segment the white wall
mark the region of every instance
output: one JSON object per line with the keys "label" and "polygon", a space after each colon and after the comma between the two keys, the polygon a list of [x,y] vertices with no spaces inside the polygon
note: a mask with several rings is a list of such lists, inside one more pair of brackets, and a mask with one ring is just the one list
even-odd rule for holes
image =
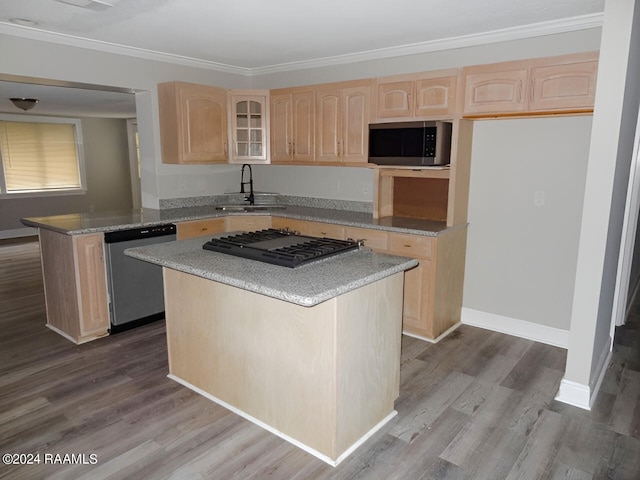
{"label": "white wall", "polygon": [[[209,185],[220,184],[220,173],[233,168],[226,166],[186,166],[166,165],[161,163],[157,94],[156,85],[161,82],[178,80],[230,88],[246,88],[250,86],[250,78],[243,76],[218,72],[202,67],[180,65],[153,60],[102,52],[9,35],[0,34],[0,74],[5,74],[135,89],[141,150],[142,188],[143,207],[158,207],[160,198],[170,198],[195,195],[199,192],[210,193]],[[200,183],[194,184],[194,177]]]}
{"label": "white wall", "polygon": [[558,398],[564,401],[588,408],[597,393],[598,383],[604,373],[611,344],[610,331],[612,308],[630,162],[640,98],[640,66],[638,59],[640,52],[640,11],[634,0],[606,0],[605,14],[592,133],[587,174],[571,325],[571,334],[566,370]]}
{"label": "white wall", "polygon": [[465,308],[569,331],[580,227],[591,125],[591,116],[574,117],[480,121],[475,123],[472,157],[467,254],[463,304]]}

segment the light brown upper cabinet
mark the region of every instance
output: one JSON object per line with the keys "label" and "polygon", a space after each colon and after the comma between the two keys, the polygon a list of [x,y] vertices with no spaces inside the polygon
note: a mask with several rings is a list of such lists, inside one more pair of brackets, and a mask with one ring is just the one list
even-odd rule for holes
{"label": "light brown upper cabinet", "polygon": [[471,67],[464,73],[465,83],[465,92],[464,115],[470,115],[484,113],[504,113],[508,112],[515,113],[525,111],[525,100],[524,93],[526,86],[528,70],[526,67],[501,70],[499,66],[489,65],[475,67]]}
{"label": "light brown upper cabinet", "polygon": [[530,74],[530,87],[529,110],[534,111],[554,110],[559,108],[566,109],[579,109],[586,108],[592,110],[594,105],[598,63],[596,54],[583,60],[577,59],[568,63],[554,64],[537,64],[532,67]]}
{"label": "light brown upper cabinet", "polygon": [[443,117],[452,117],[456,111],[456,95],[458,75],[457,69],[417,74],[377,78],[377,90],[376,121],[382,121],[389,119],[405,119]]}
{"label": "light brown upper cabinet", "polygon": [[181,82],[170,82],[158,84],[160,127],[163,163],[186,164],[228,163],[227,99],[226,89]]}
{"label": "light brown upper cabinet", "polygon": [[259,91],[245,91],[231,90],[229,97],[230,126],[229,137],[231,141],[231,146],[229,158],[230,163],[267,163],[269,159],[269,91],[265,90]]}
{"label": "light brown upper cabinet", "polygon": [[589,113],[593,111],[598,63],[598,52],[588,52],[563,56],[467,67],[463,69],[465,91],[464,106],[464,115],[470,117],[509,115],[533,115],[561,113]]}
{"label": "light brown upper cabinet", "polygon": [[317,162],[336,163],[354,163],[359,164],[366,163],[368,159],[368,133],[371,111],[370,103],[371,91],[371,80],[361,82],[345,82],[341,84],[332,84],[316,91],[315,156]]}
{"label": "light brown upper cabinet", "polygon": [[271,90],[271,163],[298,162],[313,162],[315,158],[314,133],[314,123],[315,99],[313,90],[287,89]]}

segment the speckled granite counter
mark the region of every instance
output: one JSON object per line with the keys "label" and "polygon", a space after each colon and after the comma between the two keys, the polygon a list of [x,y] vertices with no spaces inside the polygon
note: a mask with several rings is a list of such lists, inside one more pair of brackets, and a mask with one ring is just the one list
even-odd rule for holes
{"label": "speckled granite counter", "polygon": [[374,219],[372,214],[368,213],[293,205],[288,205],[285,209],[257,211],[242,213],[232,213],[215,209],[215,205],[200,206],[157,210],[153,209],[126,210],[107,212],[82,213],[43,217],[31,217],[22,219],[22,223],[28,226],[47,229],[71,235],[121,230],[133,228],[235,215],[253,216],[260,215],[268,215],[310,221],[325,222],[349,226],[429,236],[435,236],[447,229],[446,222],[441,222],[399,217],[389,217]]}
{"label": "speckled granite counter", "polygon": [[185,240],[129,249],[125,251],[126,255],[176,270],[303,306],[313,306],[332,298],[418,265],[417,260],[372,252],[367,248],[343,254],[293,269],[276,266],[202,249],[203,238]]}

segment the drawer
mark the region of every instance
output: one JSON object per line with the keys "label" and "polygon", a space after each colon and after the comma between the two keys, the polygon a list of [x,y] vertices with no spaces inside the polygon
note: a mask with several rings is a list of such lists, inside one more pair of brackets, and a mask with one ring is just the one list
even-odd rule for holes
{"label": "drawer", "polygon": [[177,239],[179,240],[201,236],[224,232],[225,221],[224,218],[216,218],[214,219],[210,219],[200,220],[181,222],[177,224]]}
{"label": "drawer", "polygon": [[375,250],[383,251],[387,251],[388,238],[387,233],[383,231],[351,227],[346,227],[345,232],[346,238],[350,238],[356,240],[364,240],[365,246],[369,247]]}
{"label": "drawer", "polygon": [[424,236],[420,236],[403,234],[389,233],[388,236],[388,252],[413,257],[431,258],[432,242],[432,238]]}
{"label": "drawer", "polygon": [[256,231],[271,228],[271,217],[267,215],[263,216],[229,216],[225,218],[225,232],[248,231]]}
{"label": "drawer", "polygon": [[271,222],[272,228],[278,229],[282,229],[287,228],[293,231],[299,232],[300,234],[307,235],[308,226],[307,222],[303,220],[299,220],[280,217],[272,217]]}
{"label": "drawer", "polygon": [[312,222],[308,222],[307,234],[311,236],[321,237],[325,237],[337,239],[345,239],[345,227],[337,225],[325,223]]}

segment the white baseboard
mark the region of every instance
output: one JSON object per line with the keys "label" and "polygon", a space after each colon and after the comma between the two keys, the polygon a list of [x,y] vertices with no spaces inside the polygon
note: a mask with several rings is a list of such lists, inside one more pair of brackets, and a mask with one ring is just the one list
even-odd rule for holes
{"label": "white baseboard", "polygon": [[433,339],[427,337],[403,330],[403,335],[419,339],[433,344],[437,343],[447,336],[461,325],[461,322],[459,322],[454,325],[448,329],[439,336],[437,338]]}
{"label": "white baseboard", "polygon": [[474,326],[515,336],[551,345],[567,349],[569,344],[569,331],[525,321],[513,318],[480,311],[468,308],[462,308],[461,319],[463,324]]}
{"label": "white baseboard", "polygon": [[589,386],[568,380],[563,379],[560,384],[559,390],[555,400],[587,410],[591,410],[591,390]]}
{"label": "white baseboard", "polygon": [[561,382],[558,393],[554,399],[590,411],[596,399],[605,376],[612,356],[611,344],[613,339],[609,338],[609,340],[600,354],[590,385],[587,385],[564,379]]}
{"label": "white baseboard", "polygon": [[375,426],[361,437],[355,442],[335,460],[307,445],[295,439],[271,426],[226,402],[180,378],[172,374],[168,374],[167,377],[231,411],[281,438],[330,465],[334,467],[339,464],[361,445],[372,436],[394,417],[397,415],[397,411],[393,410]]}

